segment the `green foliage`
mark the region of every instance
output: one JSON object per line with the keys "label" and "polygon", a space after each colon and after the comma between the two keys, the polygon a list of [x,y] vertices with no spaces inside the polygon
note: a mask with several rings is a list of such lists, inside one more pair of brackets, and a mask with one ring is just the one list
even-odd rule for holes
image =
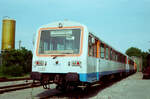
{"label": "green foliage", "polygon": [[149,53],[147,52],[142,52],[141,49],[135,48],[136,47],[132,47],[128,49],[127,48],[126,54],[131,57],[131,56],[142,57],[142,60],[143,64],[142,62],[143,68],[143,69],[147,67],[147,55],[150,53],[150,49],[149,48]]}
{"label": "green foliage", "polygon": [[140,57],[142,56],[142,51],[139,49],[134,47],[130,47],[132,48],[127,49],[126,54],[131,57],[131,56],[135,56]]}
{"label": "green foliage", "polygon": [[[24,74],[29,73],[31,71],[32,61],[32,52],[28,50],[23,47],[20,49],[12,50],[2,53],[3,63],[4,64],[2,64],[4,68],[3,69],[3,73],[9,75],[15,76],[18,75],[18,76]],[[11,72],[12,73],[7,73],[7,72]]]}
{"label": "green foliage", "polygon": [[21,76],[23,74],[23,70],[22,66],[18,66],[14,65],[14,66],[5,67],[4,65],[2,68],[2,73],[6,75],[13,76]]}
{"label": "green foliage", "polygon": [[142,57],[143,65],[143,69],[147,67],[147,58],[148,52],[142,52]]}

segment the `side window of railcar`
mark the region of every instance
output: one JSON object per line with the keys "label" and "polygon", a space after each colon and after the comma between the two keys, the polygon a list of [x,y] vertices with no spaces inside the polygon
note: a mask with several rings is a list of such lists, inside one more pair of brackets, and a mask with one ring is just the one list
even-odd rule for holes
{"label": "side window of railcar", "polygon": [[122,60],[122,54],[119,53],[119,62],[123,61]]}
{"label": "side window of railcar", "polygon": [[100,53],[102,59],[103,57],[104,59],[104,44],[102,42],[100,47],[101,51],[101,55]]}
{"label": "side window of railcar", "polygon": [[126,63],[126,56],[123,56],[123,63]]}
{"label": "side window of railcar", "polygon": [[108,47],[106,47],[106,59],[110,58],[109,57],[109,55],[107,54],[109,54],[108,50],[109,51]]}
{"label": "side window of railcar", "polygon": [[113,51],[113,61],[116,61],[116,54],[114,50]]}
{"label": "side window of railcar", "polygon": [[113,60],[113,56],[112,47],[110,50],[110,60]]}
{"label": "side window of railcar", "polygon": [[95,57],[96,57],[96,45],[94,44],[92,44],[92,56]]}
{"label": "side window of railcar", "polygon": [[116,52],[115,54],[115,61],[119,60],[118,59],[118,56]]}

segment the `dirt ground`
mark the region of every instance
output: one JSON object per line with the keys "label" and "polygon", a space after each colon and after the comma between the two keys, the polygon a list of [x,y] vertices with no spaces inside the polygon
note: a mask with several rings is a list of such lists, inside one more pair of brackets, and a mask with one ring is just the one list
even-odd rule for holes
{"label": "dirt ground", "polygon": [[137,73],[132,75],[125,79],[121,80],[121,81],[116,83],[111,86],[104,89],[95,96],[90,98],[93,99],[150,99],[150,80],[142,80],[142,73],[140,72]]}

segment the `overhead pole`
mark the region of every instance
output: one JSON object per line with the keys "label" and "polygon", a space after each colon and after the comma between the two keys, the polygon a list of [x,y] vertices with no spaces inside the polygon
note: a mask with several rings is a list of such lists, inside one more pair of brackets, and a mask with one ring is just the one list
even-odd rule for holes
{"label": "overhead pole", "polygon": [[21,49],[21,42],[23,41],[19,40],[19,49]]}

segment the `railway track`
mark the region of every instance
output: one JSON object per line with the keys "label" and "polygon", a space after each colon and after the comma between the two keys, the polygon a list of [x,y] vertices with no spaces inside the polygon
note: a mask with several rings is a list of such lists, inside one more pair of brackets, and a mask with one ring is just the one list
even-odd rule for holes
{"label": "railway track", "polygon": [[30,80],[32,79],[28,77],[26,78],[20,78],[12,79],[8,79],[4,77],[2,78],[0,78],[0,82],[4,82],[15,81],[26,80]]}
{"label": "railway track", "polygon": [[[14,79],[10,79],[0,78],[0,82],[5,84],[2,85],[4,86],[0,86],[0,94],[7,92],[19,90],[23,89],[36,87],[41,86],[40,82],[35,82],[33,85],[33,81],[32,83],[31,78],[24,78]],[[15,82],[19,81],[23,81],[18,84],[12,84],[8,85],[8,83],[11,83],[15,81]]]}
{"label": "railway track", "polygon": [[0,87],[0,94],[7,92],[19,90],[24,89],[30,88],[37,87],[41,86],[40,82],[36,82],[35,84],[31,83],[21,84],[14,85],[4,86]]}

